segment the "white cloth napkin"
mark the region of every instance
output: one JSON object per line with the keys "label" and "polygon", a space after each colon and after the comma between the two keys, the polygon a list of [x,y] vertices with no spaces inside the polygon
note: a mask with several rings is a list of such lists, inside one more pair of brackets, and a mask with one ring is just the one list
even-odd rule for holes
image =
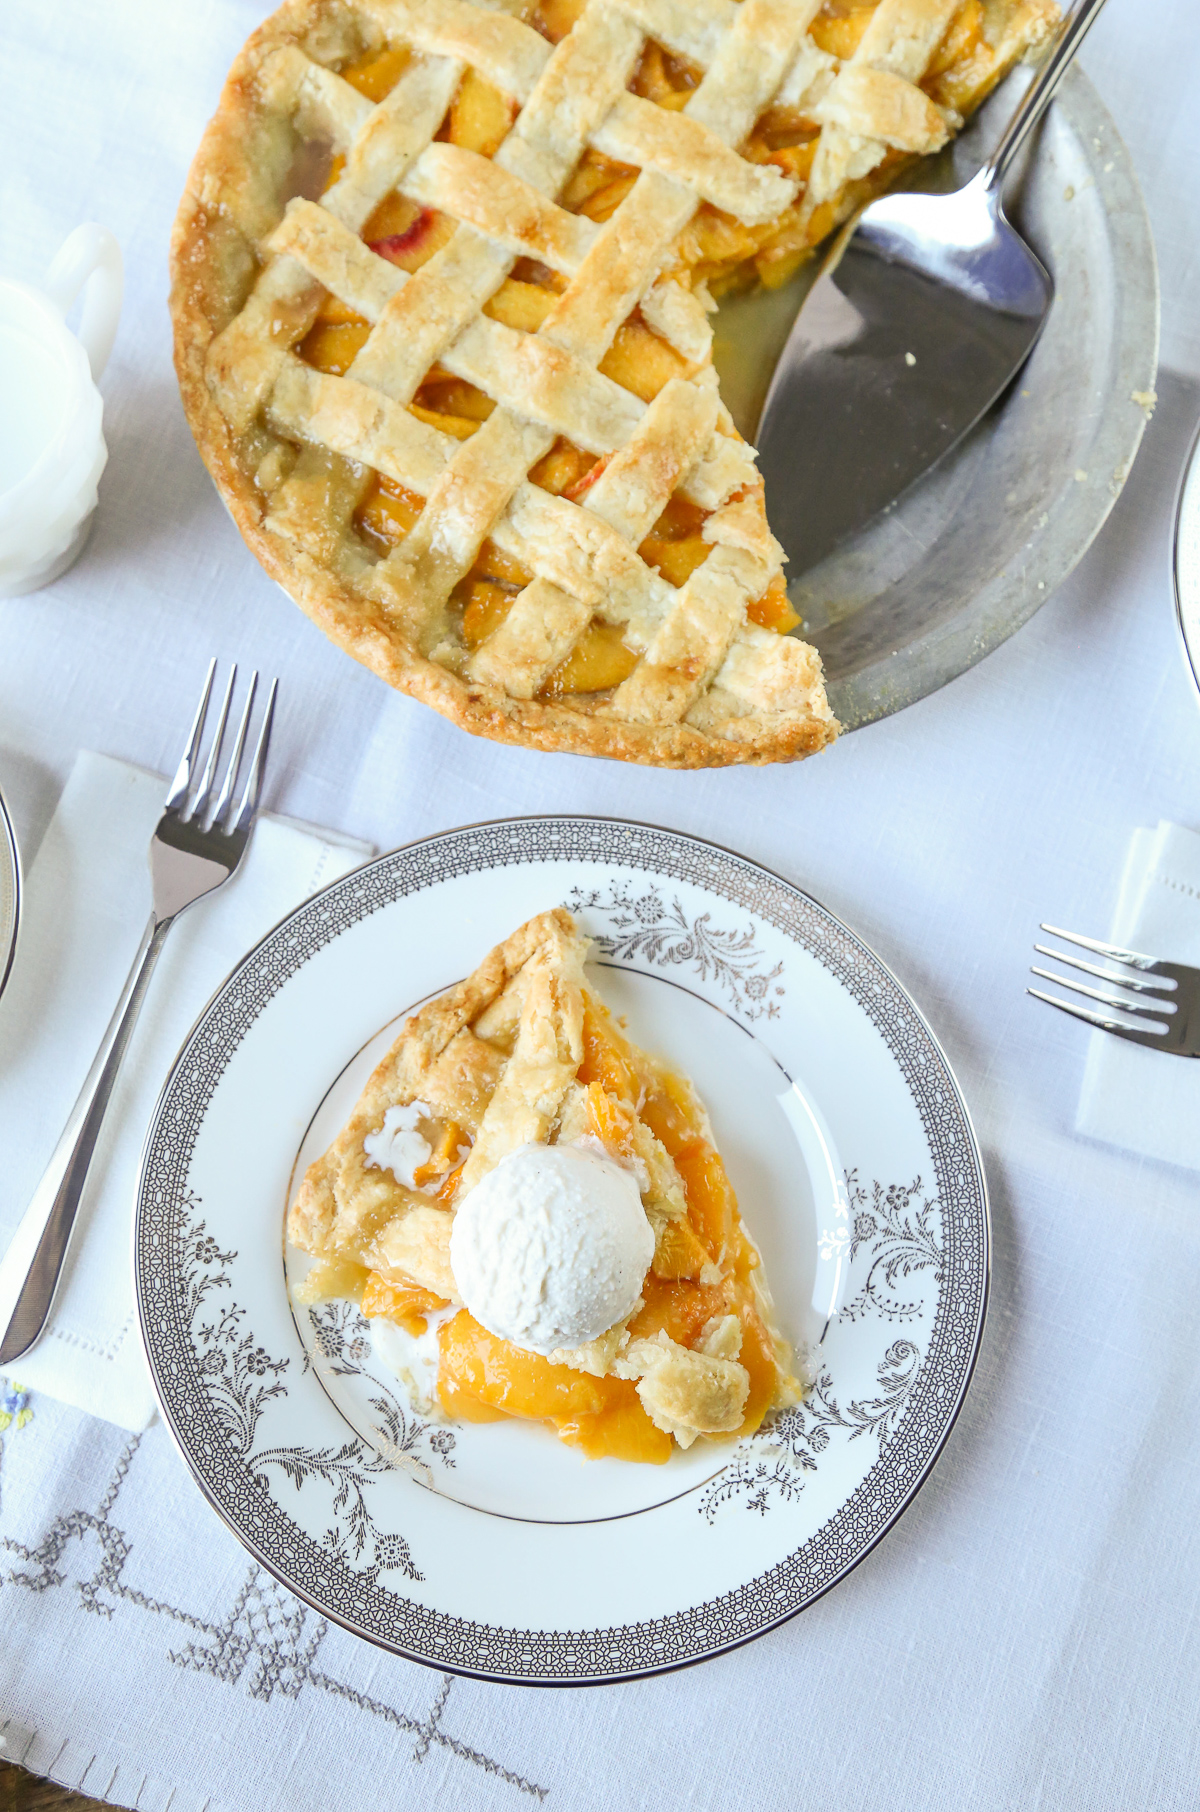
{"label": "white cloth napkin", "polygon": [[[1170,1057],[1099,1031],[1092,1036],[1076,1123],[1080,1133],[1171,1164],[1200,1169],[1200,1060]],[[1200,835],[1162,820],[1156,830],[1136,829],[1129,847],[1109,941],[1158,958],[1200,966]]]}
{"label": "white cloth napkin", "polygon": [[[239,872],[217,895],[186,912],[167,940],[112,1099],[81,1207],[51,1322],[32,1352],[13,1369],[22,1383],[136,1432],[153,1419],[155,1405],[138,1333],[130,1266],[131,1226],[141,1146],[162,1082],[193,1021],[234,963],[290,909],[373,853],[365,844],[268,815],[260,819]],[[83,1082],[133,959],[151,905],[146,850],[167,789],[163,779],[112,758],[81,751],[30,871],[16,964],[0,1010],[0,1250],[10,1241]]]}

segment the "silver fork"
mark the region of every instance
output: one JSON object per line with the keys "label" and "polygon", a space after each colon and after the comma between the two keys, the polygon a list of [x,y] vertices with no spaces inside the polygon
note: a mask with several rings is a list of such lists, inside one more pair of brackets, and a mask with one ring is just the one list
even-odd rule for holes
{"label": "silver fork", "polygon": [[[1100,1029],[1169,1054],[1200,1058],[1200,968],[1163,961],[1042,923],[1039,929],[1138,973],[1117,975],[1095,964],[1036,943],[1036,952],[1107,983],[1110,994],[1037,966],[1030,966],[1034,975],[1100,1003],[1109,1013],[1102,1013],[1053,996],[1035,988],[1026,988],[1030,995]],[[1139,1016],[1129,1021],[1110,1017],[1113,1012]]]}
{"label": "silver fork", "polygon": [[132,968],[107,1031],[53,1155],[0,1267],[0,1366],[16,1360],[33,1346],[49,1317],[81,1196],[111,1094],[166,936],[181,912],[225,883],[239,866],[252,832],[265,771],[278,682],[273,681],[240,798],[234,800],[258,679],[254,672],[220,790],[214,789],[237,673],[236,664],[230,672],[204,767],[196,779],[216,665],[212,660],[184,752],[149,847],[153,908]]}

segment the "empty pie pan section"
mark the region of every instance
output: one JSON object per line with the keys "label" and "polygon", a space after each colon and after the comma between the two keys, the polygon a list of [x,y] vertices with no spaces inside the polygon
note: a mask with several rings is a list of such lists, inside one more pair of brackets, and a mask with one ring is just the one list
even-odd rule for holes
{"label": "empty pie pan section", "polygon": [[[844,1179],[832,1137],[810,1091],[787,1071],[751,1028],[674,977],[628,970],[610,962],[589,966],[589,983],[626,1026],[635,1043],[689,1075],[710,1113],[717,1145],[736,1188],[744,1223],[759,1247],[781,1326],[803,1351],[819,1353],[820,1339],[845,1274],[836,1243],[820,1237],[846,1220]],[[454,1424],[454,1468],[414,1468],[413,1475],[431,1488],[484,1512],[542,1522],[585,1522],[638,1513],[695,1489],[726,1467],[733,1445],[700,1440],[661,1466],[584,1458],[541,1424],[510,1419],[488,1424]],[[394,1450],[392,1395],[412,1407],[388,1360],[396,1349],[386,1324],[372,1324],[370,1356],[361,1349],[366,1330],[345,1303],[304,1306],[295,1292],[313,1264],[306,1254],[285,1245],[285,1265],[293,1317],[314,1374],[349,1427],[382,1453]],[[289,1207],[308,1165],[325,1151],[349,1117],[370,1074],[399,1033],[412,1004],[361,1049],[330,1086],[305,1133],[290,1182]]]}
{"label": "empty pie pan section", "polygon": [[[1009,198],[1011,216],[1054,275],[1056,294],[1043,335],[1017,380],[964,442],[893,507],[788,587],[805,636],[821,652],[832,708],[850,730],[925,697],[983,658],[1029,619],[1073,568],[1103,525],[1128,476],[1154,400],[1159,318],[1158,279],[1150,225],[1128,152],[1090,81],[1077,67],[1069,73]],[[724,394],[742,430],[752,438],[769,376],[805,289],[818,268],[814,262],[796,285],[724,304],[716,323],[716,357]],[[1018,70],[922,179],[922,186],[953,190],[969,178],[996,140],[1028,74]]]}

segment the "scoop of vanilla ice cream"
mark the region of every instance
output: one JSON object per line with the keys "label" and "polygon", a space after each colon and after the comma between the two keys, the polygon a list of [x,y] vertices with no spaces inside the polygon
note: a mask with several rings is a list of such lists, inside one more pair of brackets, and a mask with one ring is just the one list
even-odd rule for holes
{"label": "scoop of vanilla ice cream", "polygon": [[540,1354],[577,1347],[598,1337],[631,1312],[654,1252],[654,1239],[634,1176],[604,1154],[579,1146],[526,1144],[507,1155],[472,1189],[457,1208],[450,1240],[450,1260],[462,1299],[475,1319],[495,1335]]}

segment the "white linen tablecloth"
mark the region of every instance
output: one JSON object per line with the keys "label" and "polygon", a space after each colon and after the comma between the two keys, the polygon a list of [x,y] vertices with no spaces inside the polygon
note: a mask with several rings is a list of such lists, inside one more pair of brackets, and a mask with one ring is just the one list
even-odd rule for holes
{"label": "white linen tablecloth", "polygon": [[129,1807],[294,1812],[393,1806],[514,1809],[536,1797],[562,1812],[798,1805],[868,1812],[1192,1806],[1200,1765],[1194,1689],[1200,1580],[1200,1381],[1195,1324],[1200,1274],[1197,1176],[1080,1139],[1073,1130],[1088,1033],[1022,994],[1038,920],[1105,931],[1131,831],[1164,819],[1200,828],[1200,715],[1175,644],[1167,574],[1171,498],[1200,406],[1200,323],[1194,312],[1200,73],[1188,0],[1112,0],[1084,55],[1145,181],[1163,258],[1166,366],[1144,449],[1106,530],[1074,576],[1018,636],[950,688],[796,769],[671,775],[477,743],[362,672],[322,639],[249,558],[197,458],[175,394],[166,311],[165,243],[185,170],[231,58],[264,9],[250,0],[101,8],[63,0],[7,20],[0,76],[0,268],[36,279],[71,226],[97,217],[122,240],[129,278],[126,309],[105,386],[110,453],[94,540],[77,569],[50,591],[0,606],[0,777],[30,859],[81,745],[165,771],[209,653],[255,663],[282,680],[270,806],[385,847],[453,824],[516,813],[587,809],[661,822],[727,843],[796,879],[852,922],[915,991],[957,1066],[988,1157],[995,1226],[993,1309],[975,1384],[946,1455],[903,1522],[839,1589],[781,1631],[700,1669],[618,1688],[543,1692],[443,1680],[330,1629],[259,1574],[202,1503],[158,1423],[139,1439],[39,1397],[0,1396],[0,1734],[27,1766]]}

